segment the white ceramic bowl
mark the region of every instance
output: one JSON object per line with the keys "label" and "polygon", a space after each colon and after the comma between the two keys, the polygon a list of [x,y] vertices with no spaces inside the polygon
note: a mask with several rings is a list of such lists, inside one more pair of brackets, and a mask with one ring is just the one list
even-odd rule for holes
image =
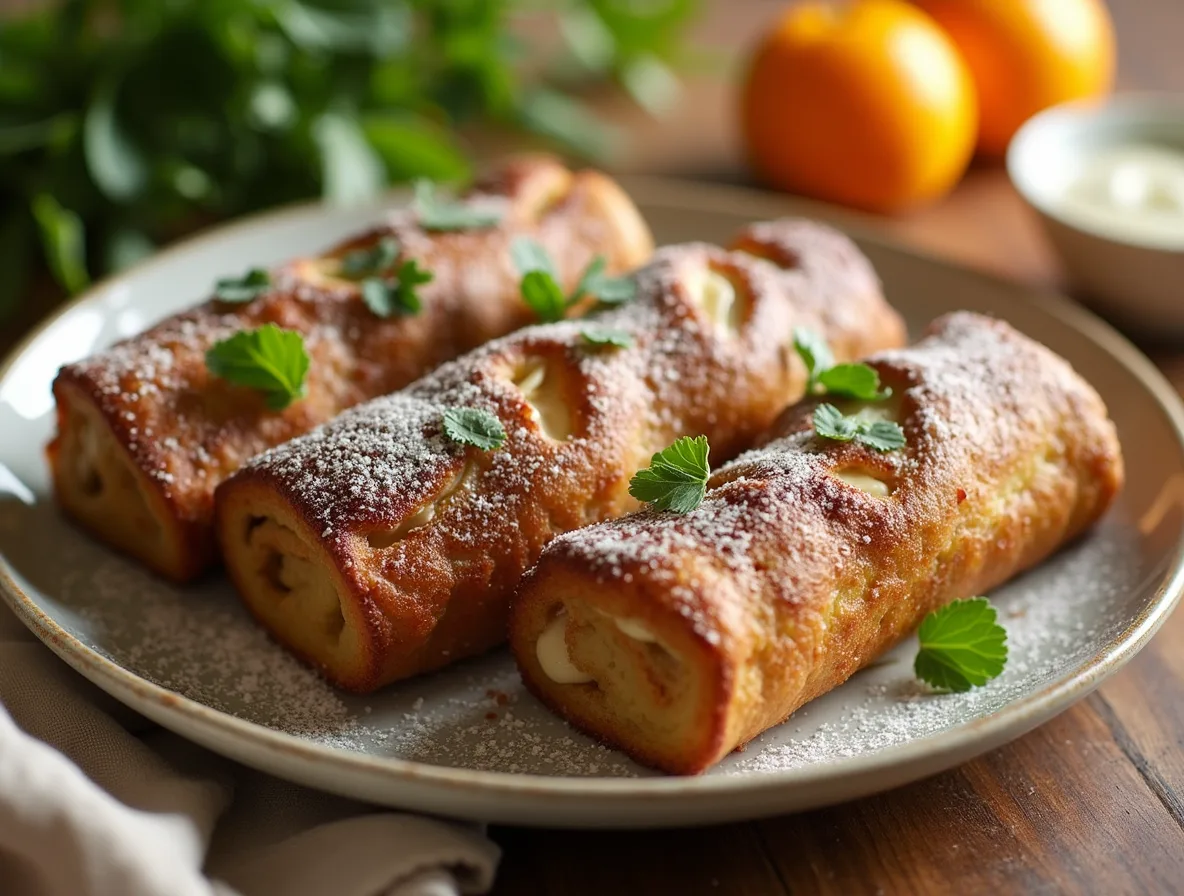
{"label": "white ceramic bowl", "polygon": [[1119,238],[1116,233],[1095,230],[1060,213],[1058,200],[1065,189],[1079,177],[1089,159],[1099,151],[1131,143],[1152,144],[1184,151],[1184,95],[1136,94],[1116,97],[1104,103],[1072,103],[1050,109],[1028,120],[1015,137],[1007,154],[1008,174],[1019,193],[1039,215],[1049,237],[1062,260],[1072,288],[1081,298],[1121,327],[1133,332],[1162,339],[1184,340],[1184,249]]}

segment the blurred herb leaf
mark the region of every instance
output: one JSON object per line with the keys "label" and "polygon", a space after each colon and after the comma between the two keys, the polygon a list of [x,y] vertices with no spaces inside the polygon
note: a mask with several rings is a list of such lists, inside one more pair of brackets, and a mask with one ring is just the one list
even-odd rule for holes
{"label": "blurred herb leaf", "polygon": [[393,179],[424,177],[436,181],[460,181],[468,178],[471,172],[468,161],[453,137],[447,131],[424,120],[384,113],[367,115],[360,121],[364,135],[385,165],[388,176]]}
{"label": "blurred herb leaf", "polygon": [[584,270],[574,292],[574,300],[586,295],[591,295],[602,305],[612,306],[631,302],[636,296],[636,282],[629,276],[611,276],[606,274],[606,260],[601,256],[596,256]]}
{"label": "blurred herb leaf", "polygon": [[517,271],[522,275],[535,271],[542,271],[557,281],[559,277],[553,262],[546,250],[538,241],[528,236],[520,235],[512,240],[510,248],[511,258]]}
{"label": "blurred herb leaf", "polygon": [[[650,111],[660,111],[674,96],[673,73],[686,58],[681,37],[696,8],[696,0],[566,0],[558,8],[525,0],[179,0],[59,1],[27,4],[0,20],[0,257],[14,260],[0,294],[0,318],[15,309],[18,284],[40,261],[28,252],[40,242],[44,263],[66,290],[82,289],[90,278],[127,264],[159,245],[213,221],[316,195],[344,203],[372,197],[391,180],[461,181],[470,176],[469,134],[516,128],[583,159],[602,160],[618,147],[621,135],[594,116],[579,98],[584,88],[612,78]],[[559,43],[544,23],[545,18],[559,23]]]}
{"label": "blurred herb leaf", "polygon": [[656,117],[670,110],[677,100],[680,92],[679,81],[668,65],[653,55],[646,54],[639,57],[628,64],[621,74],[623,84],[637,103]]}
{"label": "blurred herb leaf", "polygon": [[356,120],[346,115],[332,112],[321,116],[314,126],[313,133],[321,153],[323,194],[330,201],[346,204],[361,202],[374,196],[385,183],[385,173],[382,160],[370,145]]}
{"label": "blurred herb leaf", "polygon": [[112,232],[105,245],[105,268],[109,271],[118,271],[126,268],[151,255],[155,248],[153,242],[142,232],[128,228],[120,228]]}
{"label": "blurred herb leaf", "polygon": [[351,279],[376,276],[391,267],[397,259],[401,250],[399,242],[391,237],[384,237],[371,246],[350,251],[341,258],[340,265],[341,276]]}
{"label": "blurred herb leaf", "polygon": [[501,218],[501,212],[494,209],[480,207],[452,199],[441,198],[437,195],[435,185],[429,180],[421,179],[416,181],[414,193],[414,205],[420,226],[427,230],[438,231],[451,231],[495,227]]}
{"label": "blurred herb leaf", "polygon": [[608,346],[622,348],[631,347],[634,343],[633,337],[627,332],[622,330],[598,328],[587,328],[581,331],[581,339],[584,344],[596,347]]}
{"label": "blurred herb leaf", "polygon": [[433,280],[434,276],[431,272],[419,267],[415,259],[410,259],[401,263],[392,278],[385,279],[374,277],[364,280],[360,287],[363,300],[369,309],[377,316],[384,319],[399,315],[417,315],[422,309],[422,300],[418,293],[418,287]]}
{"label": "blurred herb leaf", "polygon": [[581,102],[554,90],[541,88],[531,92],[524,97],[520,115],[520,119],[525,127],[568,146],[581,147],[584,154],[594,159],[607,159],[615,153],[621,141],[621,135],[617,129],[596,118]]}
{"label": "blurred herb leaf", "polygon": [[525,273],[520,282],[520,293],[525,303],[533,310],[540,321],[551,322],[563,319],[567,309],[567,302],[562,290],[554,278],[544,270],[534,269]]}
{"label": "blurred herb leaf", "polygon": [[73,293],[84,288],[90,282],[86,265],[83,224],[77,214],[61,206],[53,196],[43,193],[35,197],[32,204],[32,211],[38,225],[47,261],[55,277]]}
{"label": "blurred herb leaf", "polygon": [[401,52],[406,48],[412,25],[410,11],[404,3],[353,3],[325,4],[331,8],[319,8],[315,4],[288,0],[278,6],[277,19],[288,37],[300,48],[314,52],[333,53],[363,52],[379,57]]}
{"label": "blurred herb leaf", "polygon": [[542,321],[556,321],[562,319],[570,308],[586,296],[592,296],[602,305],[618,305],[632,300],[636,293],[636,284],[630,277],[616,277],[605,275],[607,261],[601,256],[595,256],[583,270],[573,291],[565,297],[556,266],[544,247],[532,237],[518,236],[511,242],[510,251],[512,262],[521,276],[520,292],[525,302]]}
{"label": "blurred herb leaf", "polygon": [[576,5],[560,14],[560,29],[576,60],[589,70],[595,72],[604,72],[611,67],[615,51],[615,44],[613,36],[596,13],[584,5]]}
{"label": "blurred herb leaf", "polygon": [[217,281],[215,287],[215,295],[220,301],[237,304],[250,302],[268,290],[271,285],[271,279],[269,274],[265,269],[253,268],[247,274],[236,278],[222,278]]}
{"label": "blurred herb leaf", "polygon": [[108,80],[97,92],[86,113],[83,129],[83,146],[88,170],[96,185],[109,198],[116,201],[132,199],[142,191],[147,179],[147,169],[143,159],[124,133],[115,115],[116,83]]}

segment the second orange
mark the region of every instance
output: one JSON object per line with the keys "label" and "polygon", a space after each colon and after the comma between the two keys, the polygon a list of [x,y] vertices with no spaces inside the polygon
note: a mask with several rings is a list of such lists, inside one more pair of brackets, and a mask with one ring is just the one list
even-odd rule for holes
{"label": "second orange", "polygon": [[1100,0],[912,0],[936,19],[958,46],[973,75],[976,84],[980,114],[979,150],[986,156],[1002,156],[1015,132],[1030,117],[1050,105],[1107,94],[1114,81],[1116,54],[1114,28],[1105,4]]}

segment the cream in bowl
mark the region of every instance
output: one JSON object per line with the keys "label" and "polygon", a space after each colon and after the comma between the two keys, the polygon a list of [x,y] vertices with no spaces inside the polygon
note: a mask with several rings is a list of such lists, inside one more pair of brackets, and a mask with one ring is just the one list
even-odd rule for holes
{"label": "cream in bowl", "polygon": [[1184,337],[1184,97],[1138,95],[1116,98],[1105,104],[1068,104],[1040,114],[1026,124],[1013,141],[1008,156],[1008,171],[1016,188],[1039,215],[1063,263],[1073,289],[1105,315],[1130,330],[1170,338]]}
{"label": "cream in bowl", "polygon": [[1085,160],[1081,172],[1057,202],[1056,210],[1065,221],[1117,240],[1175,250],[1184,250],[1184,151],[1151,143],[1131,143],[1096,152]]}

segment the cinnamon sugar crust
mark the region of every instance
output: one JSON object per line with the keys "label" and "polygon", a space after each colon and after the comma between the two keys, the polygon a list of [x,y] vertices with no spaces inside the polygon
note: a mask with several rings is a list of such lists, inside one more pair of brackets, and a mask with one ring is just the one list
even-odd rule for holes
{"label": "cinnamon sugar crust", "polygon": [[[218,490],[218,531],[229,572],[251,610],[275,636],[343,687],[362,692],[485,650],[504,640],[508,600],[526,570],[556,535],[636,509],[627,481],[652,455],[680,435],[708,433],[716,460],[738,454],[769,426],[786,402],[802,395],[806,372],[791,348],[794,327],[805,326],[826,334],[842,358],[903,342],[903,324],[884,301],[870,266],[846,238],[829,229],[793,221],[747,231],[738,244],[760,253],[696,244],[662,249],[637,276],[638,298],[627,306],[600,314],[591,325],[629,333],[630,347],[589,347],[581,334],[591,324],[569,321],[523,329],[445,365],[399,393],[364,404],[315,431],[256,457]],[[499,451],[485,452],[451,443],[441,434],[442,413],[450,406],[478,407],[499,417],[508,435]],[[344,621],[335,630],[312,632],[302,604],[311,589],[287,574],[289,569],[316,570],[316,590]],[[848,261],[814,270],[794,258],[809,259],[813,246],[829,246]],[[764,256],[780,254],[789,259],[783,268]],[[827,310],[835,303],[851,306],[850,314]]]}
{"label": "cinnamon sugar crust", "polygon": [[[928,612],[953,599],[982,593],[1039,562],[1094,523],[1112,502],[1124,479],[1120,448],[1102,400],[1063,360],[1002,322],[963,312],[938,319],[913,348],[880,353],[868,361],[895,395],[879,409],[902,425],[908,443],[902,450],[880,453],[862,445],[819,439],[811,427],[814,400],[788,409],[771,430],[769,443],[717,469],[703,505],[686,515],[644,511],[552,540],[522,588],[511,623],[511,645],[529,688],[569,721],[647,764],[675,773],[697,773],[841,682],[911,632]],[[559,684],[547,678],[535,653],[539,636],[562,613],[566,614],[566,642],[572,662],[594,680],[585,684]],[[615,619],[628,619],[653,635],[656,645],[638,642],[610,624]],[[846,401],[847,413],[863,405]]]}
{"label": "cinnamon sugar crust", "polygon": [[[388,222],[343,243],[321,257],[292,261],[273,271],[270,290],[242,306],[212,300],[84,361],[64,367],[53,385],[58,407],[58,435],[49,448],[57,498],[66,511],[96,535],[176,581],[192,578],[213,562],[213,493],[216,486],[251,456],[307,431],[361,401],[396,390],[447,359],[530,322],[532,314],[521,300],[508,248],[514,237],[529,234],[547,249],[569,288],[593,256],[604,255],[609,272],[626,272],[647,259],[653,247],[648,229],[630,200],[613,181],[595,171],[572,172],[547,157],[524,157],[506,165],[467,194],[466,203],[503,214],[497,227],[449,232],[425,232],[411,208],[392,213]],[[311,362],[306,396],[281,412],[270,411],[257,393],[210,376],[205,365],[205,350],[235,332],[269,323],[302,333]],[[359,284],[340,277],[339,260],[351,251],[371,247],[386,237],[397,240],[401,259],[414,259],[435,278],[419,290],[424,306],[420,314],[381,319],[360,300]]]}

